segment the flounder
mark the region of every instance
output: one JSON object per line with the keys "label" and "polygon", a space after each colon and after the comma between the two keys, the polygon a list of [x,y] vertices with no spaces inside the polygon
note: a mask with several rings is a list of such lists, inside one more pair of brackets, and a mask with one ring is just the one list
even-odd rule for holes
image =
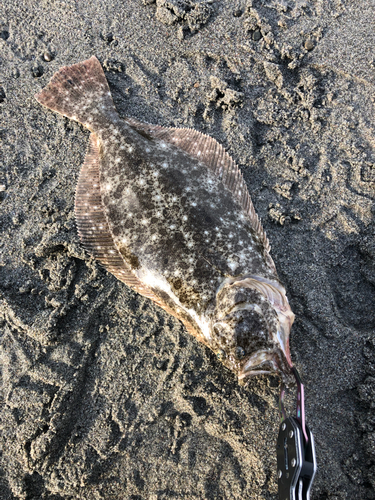
{"label": "flounder", "polygon": [[120,280],[180,320],[194,337],[214,351],[223,364],[237,375],[240,382],[254,375],[276,372],[284,378],[289,378],[291,367],[289,336],[294,317],[270,254],[270,245],[256,213],[240,170],[230,156],[216,140],[192,129],[164,127],[146,124],[129,118],[122,119],[115,108],[104,72],[97,58],[92,58],[59,70],[36,98],[44,106],[84,125],[91,131],[89,147],[80,175],[76,192],[75,211],[79,235],[88,252]]}

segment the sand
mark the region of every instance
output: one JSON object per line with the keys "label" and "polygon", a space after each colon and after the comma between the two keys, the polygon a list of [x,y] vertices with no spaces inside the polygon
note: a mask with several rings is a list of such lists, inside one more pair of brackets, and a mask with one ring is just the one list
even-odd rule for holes
{"label": "sand", "polygon": [[[218,139],[239,164],[272,246],[272,254],[297,318],[291,334],[292,357],[305,383],[307,420],[315,436],[319,468],[311,499],[375,499],[375,341],[375,241],[374,237],[375,157],[374,121],[375,77],[374,0],[272,0],[266,1],[126,0],[66,0],[1,1],[0,14],[0,302],[1,432],[0,499],[117,499],[148,500],[175,499],[277,499],[276,440],[279,425],[278,402],[279,383],[277,377],[257,377],[243,388],[204,346],[198,344],[177,321],[115,279],[92,260],[79,243],[74,220],[74,190],[90,136],[85,128],[41,107],[33,97],[61,66],[72,64],[96,55],[103,64],[119,114],[160,125],[193,127]],[[287,412],[294,412],[291,398]]]}

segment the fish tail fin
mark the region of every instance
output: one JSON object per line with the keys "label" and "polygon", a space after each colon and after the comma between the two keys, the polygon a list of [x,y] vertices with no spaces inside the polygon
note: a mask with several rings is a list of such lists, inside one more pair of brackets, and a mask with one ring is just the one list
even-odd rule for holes
{"label": "fish tail fin", "polygon": [[117,114],[106,78],[100,63],[96,57],[92,56],[91,58],[82,62],[69,66],[65,66],[55,73],[48,85],[38,94],[35,97],[37,101],[46,107],[82,124],[93,130],[96,129],[95,122],[100,122],[101,117],[107,120],[112,115]]}

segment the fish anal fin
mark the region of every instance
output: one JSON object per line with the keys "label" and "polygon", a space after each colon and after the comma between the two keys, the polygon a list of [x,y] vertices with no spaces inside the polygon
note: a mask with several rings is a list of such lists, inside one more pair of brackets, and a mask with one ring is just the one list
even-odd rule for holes
{"label": "fish anal fin", "polygon": [[90,136],[89,147],[83,164],[81,168],[76,190],[75,199],[75,211],[78,233],[83,244],[87,251],[104,266],[107,270],[113,274],[117,274],[124,270],[124,262],[114,245],[103,210],[100,189],[99,171],[100,163],[99,142],[96,134],[92,133]]}

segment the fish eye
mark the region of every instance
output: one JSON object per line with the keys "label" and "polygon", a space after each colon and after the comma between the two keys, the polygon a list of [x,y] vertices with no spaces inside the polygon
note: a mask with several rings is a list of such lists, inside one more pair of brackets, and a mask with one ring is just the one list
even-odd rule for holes
{"label": "fish eye", "polygon": [[242,359],[245,355],[245,351],[241,346],[237,346],[235,351],[235,355],[237,359]]}
{"label": "fish eye", "polygon": [[217,359],[220,361],[222,361],[226,358],[226,354],[224,350],[222,349],[221,349],[216,352]]}
{"label": "fish eye", "polygon": [[217,323],[213,326],[214,333],[217,335],[220,335],[220,329]]}

